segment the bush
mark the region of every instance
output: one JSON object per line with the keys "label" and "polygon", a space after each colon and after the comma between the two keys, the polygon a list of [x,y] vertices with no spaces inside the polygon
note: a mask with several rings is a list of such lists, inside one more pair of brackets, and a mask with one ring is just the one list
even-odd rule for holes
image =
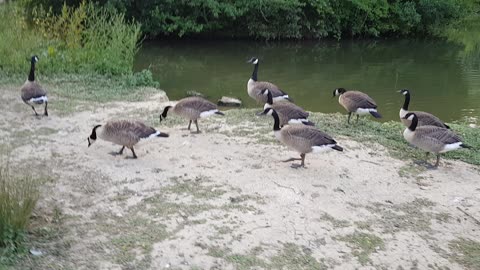
{"label": "bush", "polygon": [[[417,0],[413,1],[397,0],[347,0],[343,1],[331,0],[240,0],[236,1],[222,0],[197,1],[177,0],[141,0],[131,1],[109,0],[95,0],[100,4],[124,12],[129,19],[135,19],[142,23],[142,30],[148,35],[183,36],[203,35],[207,36],[248,37],[269,39],[292,38],[316,38],[329,37],[340,38],[346,36],[374,36],[435,35],[456,20],[474,12],[479,6],[478,0]],[[28,11],[39,5],[52,6],[59,12],[58,5],[59,0],[22,0]],[[68,4],[78,6],[81,0],[68,0]]]}
{"label": "bush", "polygon": [[104,8],[82,2],[77,8],[64,6],[57,16],[50,7],[47,11],[41,6],[32,8],[31,15],[26,15],[31,19],[32,25],[28,27],[24,14],[14,5],[1,5],[2,23],[0,27],[0,58],[1,68],[4,73],[16,73],[28,71],[28,63],[25,58],[35,54],[39,56],[41,63],[39,67],[43,74],[72,73],[94,73],[106,75],[123,75],[132,73],[134,57],[138,49],[138,42],[140,35],[140,25],[135,22],[126,23],[124,15],[114,10]]}
{"label": "bush", "polygon": [[8,264],[14,254],[22,251],[25,232],[28,222],[39,196],[39,181],[30,176],[17,175],[13,175],[8,166],[0,165],[0,264]]}

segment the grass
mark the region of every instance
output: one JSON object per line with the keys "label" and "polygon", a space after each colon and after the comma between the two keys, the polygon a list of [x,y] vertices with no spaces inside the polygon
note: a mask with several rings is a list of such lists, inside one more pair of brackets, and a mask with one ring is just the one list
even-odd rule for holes
{"label": "grass", "polygon": [[68,73],[73,74],[80,73],[84,74],[121,75],[130,74],[132,70],[134,57],[138,49],[140,34],[140,25],[135,22],[127,22],[121,14],[112,9],[97,7],[92,4],[81,3],[77,8],[69,8],[65,7],[59,15],[54,15],[48,11],[38,9],[33,11],[33,17],[26,18],[25,11],[15,4],[5,4],[0,6],[0,13],[2,17],[2,26],[0,26],[0,57],[1,69],[8,74],[16,74],[21,73],[25,70],[26,58],[36,54],[44,64],[42,68],[44,74],[53,75],[51,74]]}
{"label": "grass", "polygon": [[0,5],[0,15],[2,19],[0,28],[0,85],[13,85],[17,90],[26,79],[30,68],[30,62],[26,59],[36,54],[40,59],[36,66],[36,79],[51,93],[61,98],[72,100],[93,101],[104,102],[118,100],[140,100],[148,94],[143,87],[158,87],[158,83],[153,80],[151,72],[146,70],[137,73],[133,73],[133,61],[139,47],[140,25],[135,22],[127,22],[121,14],[113,10],[95,7],[91,4],[82,4],[77,8],[65,8],[60,15],[53,15],[48,11],[38,10],[34,12],[34,17],[27,20],[22,9],[14,3]]}
{"label": "grass", "polygon": [[[426,153],[421,150],[411,147],[404,139],[402,133],[405,128],[400,122],[389,121],[383,123],[367,119],[362,119],[357,123],[347,124],[346,115],[338,113],[329,114],[319,113],[311,113],[309,119],[315,123],[318,128],[334,137],[341,146],[343,137],[364,143],[377,143],[385,147],[394,157],[403,159],[424,160]],[[475,165],[480,165],[480,129],[470,127],[465,123],[458,122],[450,124],[451,129],[461,136],[466,144],[474,148],[472,149],[463,149],[449,152],[442,155],[442,159],[458,160]],[[257,117],[253,114],[259,109],[240,109],[236,110],[229,110],[226,115],[226,123],[232,125],[245,125],[246,119],[254,124],[248,126],[250,134],[255,131],[273,138],[272,130],[273,120],[269,117]],[[429,162],[434,162],[434,156],[431,156]],[[405,172],[399,172],[403,177]],[[236,134],[234,129],[231,134]]]}
{"label": "grass", "polygon": [[0,165],[0,266],[14,262],[16,256],[25,252],[26,248],[24,244],[26,232],[30,217],[37,201],[39,196],[39,180],[27,175],[18,175],[13,173],[8,165]]}
{"label": "grass", "polygon": [[467,269],[480,269],[480,242],[468,239],[462,238],[458,238],[458,239],[451,241],[449,244],[450,249],[456,253],[450,257],[455,261]]}
{"label": "grass", "polygon": [[353,250],[353,255],[357,257],[358,261],[363,265],[366,265],[370,260],[369,256],[378,249],[384,249],[384,244],[383,240],[379,237],[375,235],[356,231],[352,234],[347,235],[338,238],[338,240],[346,242],[350,244]]}
{"label": "grass", "polygon": [[[344,136],[357,141],[362,142],[378,143],[387,148],[393,156],[404,159],[412,158],[418,160],[424,160],[426,154],[421,150],[416,149],[408,145],[403,137],[402,133],[405,128],[400,122],[391,121],[382,123],[366,119],[361,120],[357,123],[348,126],[346,116],[338,113],[332,114],[313,113],[309,119],[317,124],[319,128],[333,136]],[[476,165],[480,165],[480,129],[476,128],[471,128],[465,123],[458,122],[450,125],[453,131],[462,136],[465,143],[473,147],[475,149],[467,149],[452,151],[442,155],[442,158],[449,159],[459,160]],[[341,137],[336,140],[341,144]],[[434,161],[434,157],[431,157],[430,163]]]}

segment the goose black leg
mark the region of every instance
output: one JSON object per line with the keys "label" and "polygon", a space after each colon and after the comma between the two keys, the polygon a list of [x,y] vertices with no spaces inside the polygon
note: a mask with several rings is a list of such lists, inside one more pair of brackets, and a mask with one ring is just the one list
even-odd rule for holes
{"label": "goose black leg", "polygon": [[439,164],[440,158],[440,154],[437,154],[437,159],[435,164],[434,167],[437,168]]}
{"label": "goose black leg", "polygon": [[31,107],[33,110],[36,116],[40,116],[39,115],[36,111],[34,106],[32,104]]}
{"label": "goose black leg", "polygon": [[357,114],[356,123],[358,123],[359,119],[359,114]]}
{"label": "goose black leg", "polygon": [[130,149],[133,155],[133,158],[136,159],[137,159],[137,156],[135,152],[133,147],[130,148]]}
{"label": "goose black leg", "polygon": [[304,164],[305,158],[306,155],[302,153],[300,156],[302,157],[298,160],[301,160],[301,164],[292,164],[291,166],[292,168],[296,168],[305,167],[305,162]]}
{"label": "goose black leg", "polygon": [[124,148],[125,150],[125,146],[122,146],[122,147],[118,153],[118,155],[122,155],[123,153]]}
{"label": "goose black leg", "polygon": [[347,123],[350,124],[350,120],[352,113],[353,112],[349,112],[348,116]]}
{"label": "goose black leg", "polygon": [[301,160],[301,164],[292,164],[291,167],[294,168],[304,167],[305,154],[302,153],[300,158],[292,158],[282,161],[285,162],[289,162],[297,160]]}
{"label": "goose black leg", "polygon": [[198,120],[195,120],[194,122],[196,126],[197,131],[196,132],[196,133],[200,133],[200,131],[198,125]]}
{"label": "goose black leg", "polygon": [[192,120],[190,120],[187,128],[189,131],[191,127]]}
{"label": "goose black leg", "polygon": [[48,107],[48,102],[45,102],[44,113],[45,116],[48,116],[47,105]]}

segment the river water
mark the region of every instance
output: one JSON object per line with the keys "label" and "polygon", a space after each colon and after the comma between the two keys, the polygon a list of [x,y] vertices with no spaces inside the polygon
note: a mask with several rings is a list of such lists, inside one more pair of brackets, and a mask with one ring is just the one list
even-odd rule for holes
{"label": "river water", "polygon": [[461,46],[441,40],[406,40],[362,41],[276,42],[270,43],[250,41],[210,41],[186,40],[178,41],[149,42],[144,43],[135,60],[135,70],[149,68],[171,100],[184,97],[187,91],[197,91],[207,96],[210,100],[215,101],[224,95],[240,98],[246,107],[261,107],[247,95],[246,86],[254,67],[246,62],[253,55],[260,59],[258,79],[269,81],[276,84],[293,98],[296,104],[308,110],[328,113],[335,112],[345,112],[336,99],[332,99],[332,91],[338,87],[360,90],[370,95],[376,102],[385,120],[398,120],[398,112],[403,102],[403,96],[395,91],[405,88],[411,89],[412,99],[409,109],[427,111],[436,115],[445,121],[462,120],[477,122],[480,117],[480,58],[478,53],[466,54]]}

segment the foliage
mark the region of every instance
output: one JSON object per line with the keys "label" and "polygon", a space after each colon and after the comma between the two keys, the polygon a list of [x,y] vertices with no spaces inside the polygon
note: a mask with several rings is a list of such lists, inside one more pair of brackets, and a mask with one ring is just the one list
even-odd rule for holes
{"label": "foliage", "polygon": [[50,7],[47,11],[41,6],[33,7],[30,16],[32,25],[27,25],[24,15],[15,5],[4,5],[0,6],[3,22],[0,28],[0,61],[3,73],[19,73],[29,69],[25,58],[35,54],[38,55],[42,64],[40,69],[43,74],[68,73],[92,73],[118,75],[131,74],[140,34],[140,25],[135,22],[126,23],[124,15],[111,9],[101,8],[83,2],[76,8],[68,7],[64,5],[59,14],[55,14]]}
{"label": "foliage", "polygon": [[8,166],[0,165],[0,265],[10,263],[13,257],[24,249],[23,243],[26,229],[31,214],[38,199],[39,193],[38,189],[39,181],[30,176],[18,175],[13,175]]}
{"label": "foliage", "polygon": [[[110,0],[97,0],[96,2],[109,8],[124,12],[128,18],[141,21],[144,33],[155,36],[160,35],[180,37],[198,35],[208,36],[249,37],[268,39],[293,38],[312,38],[333,37],[339,39],[346,36],[358,37],[367,36],[395,36],[436,34],[450,23],[474,13],[480,4],[475,0],[348,0],[344,1],[326,0],[242,0],[235,1],[223,0],[194,1],[180,0],[142,0],[132,1]],[[34,10],[36,6],[52,6],[57,9],[52,11],[59,13],[59,0],[22,0],[23,5],[29,10]],[[67,0],[68,5],[80,6],[80,0]]]}

